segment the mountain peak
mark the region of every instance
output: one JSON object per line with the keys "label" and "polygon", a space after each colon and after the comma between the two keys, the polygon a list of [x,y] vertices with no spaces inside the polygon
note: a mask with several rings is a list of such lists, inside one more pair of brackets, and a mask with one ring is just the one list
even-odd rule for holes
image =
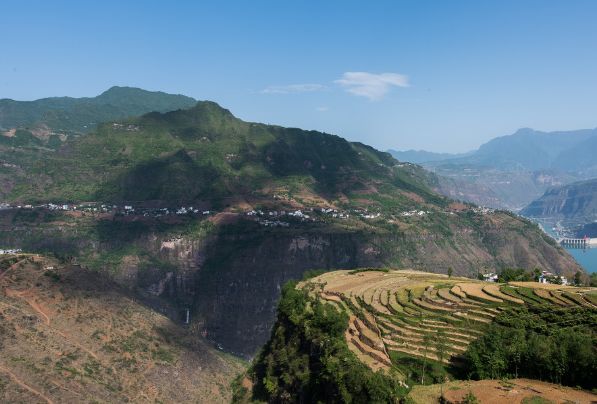
{"label": "mountain peak", "polygon": [[526,127],[521,127],[523,128],[519,128],[513,135],[514,136],[527,135],[540,133],[532,128]]}
{"label": "mountain peak", "polygon": [[135,87],[121,86],[112,86],[94,99],[98,101],[112,104],[131,103],[163,101],[167,100],[172,101],[177,101],[186,105],[196,101],[195,99],[179,94],[171,94],[160,91],[151,91]]}

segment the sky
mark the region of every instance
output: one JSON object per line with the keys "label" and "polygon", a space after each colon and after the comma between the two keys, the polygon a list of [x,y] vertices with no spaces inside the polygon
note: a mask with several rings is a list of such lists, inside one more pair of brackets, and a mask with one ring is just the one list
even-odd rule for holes
{"label": "sky", "polygon": [[524,126],[546,131],[597,128],[597,1],[556,0],[404,1],[224,1],[60,1],[0,0],[2,31],[0,38],[0,98],[30,100],[51,96],[95,96],[116,84],[189,95],[201,100],[214,100],[244,120],[325,131],[381,149],[422,149],[439,152],[466,152],[497,136],[510,134]]}

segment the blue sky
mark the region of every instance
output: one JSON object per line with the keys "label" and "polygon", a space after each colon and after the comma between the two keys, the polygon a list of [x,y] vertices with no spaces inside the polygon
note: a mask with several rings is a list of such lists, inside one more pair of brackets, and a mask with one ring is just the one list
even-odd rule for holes
{"label": "blue sky", "polygon": [[190,95],[196,98],[214,100],[243,119],[320,130],[370,144],[378,148],[415,149],[455,152],[467,151],[496,136],[508,134],[523,126],[546,131],[597,127],[597,1],[261,1],[47,1],[0,1],[3,34],[0,38],[0,98],[27,100],[56,95],[95,96],[113,85],[126,85]]}

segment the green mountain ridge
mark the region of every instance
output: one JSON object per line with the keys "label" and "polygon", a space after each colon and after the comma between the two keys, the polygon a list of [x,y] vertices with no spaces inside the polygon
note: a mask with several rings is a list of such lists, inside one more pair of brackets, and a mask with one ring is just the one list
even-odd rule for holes
{"label": "green mountain ridge", "polygon": [[167,112],[172,110],[191,107],[196,102],[193,98],[181,95],[174,95],[161,92],[153,92],[131,87],[122,87],[114,86],[95,97],[74,98],[70,97],[54,97],[41,99],[33,101],[17,101],[9,99],[0,99],[0,129],[27,128],[32,129],[42,127],[52,130],[86,133],[94,129],[98,123],[142,114],[153,111]]}
{"label": "green mountain ridge", "polygon": [[163,114],[156,112],[118,123],[101,124],[97,131],[67,143],[56,152],[36,151],[35,162],[32,157],[27,168],[27,151],[22,150],[19,156],[3,155],[5,161],[23,167],[30,176],[16,184],[13,193],[6,195],[6,199],[23,202],[66,201],[137,201],[156,200],[172,202],[188,202],[207,199],[217,201],[227,197],[257,196],[264,187],[286,186],[297,190],[334,197],[340,193],[366,187],[365,182],[376,180],[389,180],[396,186],[439,200],[425,185],[428,176],[426,172],[413,166],[408,169],[398,168],[391,156],[359,143],[350,143],[339,137],[318,132],[245,122],[236,118],[228,111],[211,102],[200,102],[190,109],[174,111]]}

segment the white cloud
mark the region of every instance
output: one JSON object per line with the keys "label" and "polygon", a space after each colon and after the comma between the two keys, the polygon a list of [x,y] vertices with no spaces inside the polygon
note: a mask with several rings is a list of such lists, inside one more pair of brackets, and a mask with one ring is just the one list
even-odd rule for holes
{"label": "white cloud", "polygon": [[335,83],[340,85],[346,89],[346,91],[352,94],[365,97],[372,101],[381,100],[392,87],[408,87],[409,85],[407,76],[395,73],[385,73],[377,74],[365,72],[347,72],[343,74],[342,78],[334,81]]}
{"label": "white cloud", "polygon": [[290,84],[292,85],[276,86],[269,86],[262,90],[261,92],[265,94],[285,94],[300,93],[320,91],[324,89],[324,86],[320,84]]}
{"label": "white cloud", "polygon": [[321,106],[316,108],[316,111],[321,112],[326,112],[330,109],[326,106]]}

